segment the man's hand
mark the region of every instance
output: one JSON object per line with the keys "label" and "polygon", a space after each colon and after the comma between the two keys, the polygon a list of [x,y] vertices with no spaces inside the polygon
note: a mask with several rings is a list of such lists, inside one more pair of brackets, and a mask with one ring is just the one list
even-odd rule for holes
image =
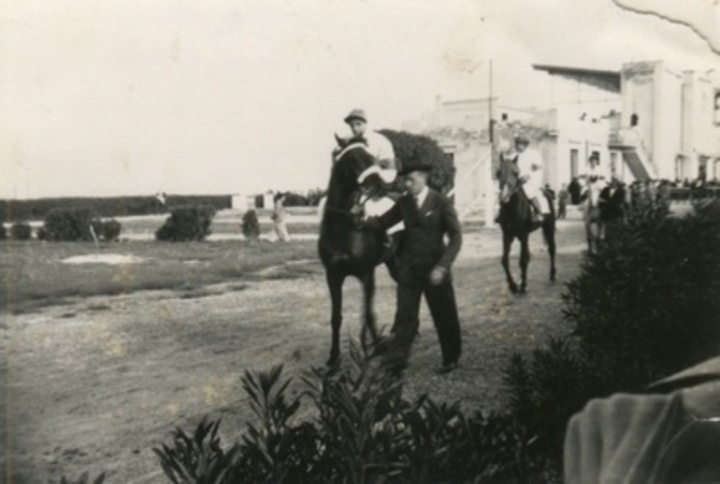
{"label": "man's hand", "polygon": [[435,286],[439,285],[444,281],[447,271],[444,267],[437,266],[433,268],[433,269],[430,275],[430,281],[431,285]]}

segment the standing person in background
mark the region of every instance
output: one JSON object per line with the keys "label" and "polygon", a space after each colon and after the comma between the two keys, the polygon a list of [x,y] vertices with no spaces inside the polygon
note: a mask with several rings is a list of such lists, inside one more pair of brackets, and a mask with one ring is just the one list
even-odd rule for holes
{"label": "standing person in background", "polygon": [[573,177],[568,187],[568,192],[570,196],[570,201],[572,205],[579,205],[580,201],[582,189],[581,185],[577,177]]}
{"label": "standing person in background", "polygon": [[558,194],[558,219],[566,219],[566,210],[569,197],[569,193],[568,191],[567,184],[562,184],[560,190]]}
{"label": "standing person in background", "polygon": [[288,242],[290,239],[286,224],[286,212],[284,207],[284,203],[286,199],[286,194],[278,193],[274,197],[274,207],[272,217],[274,224],[274,228],[279,241],[284,242]]}

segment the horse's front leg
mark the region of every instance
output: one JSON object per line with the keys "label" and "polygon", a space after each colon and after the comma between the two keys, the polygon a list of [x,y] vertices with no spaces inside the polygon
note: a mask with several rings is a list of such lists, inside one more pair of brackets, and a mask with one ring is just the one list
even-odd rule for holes
{"label": "horse's front leg", "polygon": [[363,325],[361,332],[361,342],[363,349],[367,350],[368,344],[367,337],[369,332],[371,339],[371,343],[376,343],[378,335],[376,324],[376,318],[373,307],[373,303],[375,290],[375,275],[374,268],[362,277],[361,281],[363,286],[364,311],[363,318],[364,318]]}
{"label": "horse's front leg", "polygon": [[335,365],[340,354],[340,330],[342,322],[342,287],[344,282],[345,276],[341,274],[337,274],[328,269],[326,275],[326,277],[330,293],[332,310],[331,311],[331,324],[332,334],[330,355],[326,365],[330,366]]}
{"label": "horse's front leg", "polygon": [[529,263],[530,259],[529,240],[529,234],[525,234],[524,236],[520,238],[521,248],[520,258],[521,280],[520,293],[523,294],[526,292],[527,282],[527,270]]}
{"label": "horse's front leg", "polygon": [[504,233],[503,236],[503,253],[501,261],[504,270],[506,275],[506,279],[508,286],[510,290],[513,294],[517,293],[518,289],[517,285],[514,280],[512,276],[509,264],[509,256],[512,245],[513,239],[512,237]]}

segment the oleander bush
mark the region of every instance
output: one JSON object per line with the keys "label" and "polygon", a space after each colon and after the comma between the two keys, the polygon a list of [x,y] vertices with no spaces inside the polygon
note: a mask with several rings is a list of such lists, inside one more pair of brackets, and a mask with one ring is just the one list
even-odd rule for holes
{"label": "oleander bush", "polygon": [[571,335],[550,341],[546,348],[537,349],[528,359],[515,355],[505,374],[510,390],[510,410],[534,432],[542,450],[538,458],[546,460],[555,469],[561,469],[563,436],[568,419],[592,398],[604,397],[617,392],[639,392],[655,381],[715,356],[720,345],[720,246],[720,202],[716,201],[697,206],[694,214],[682,218],[668,217],[664,207],[648,207],[630,214],[627,224],[620,228],[616,237],[602,246],[596,254],[588,254],[582,263],[580,275],[569,283],[564,298],[564,317],[572,323],[574,329]]}
{"label": "oleander bush", "polygon": [[192,205],[173,208],[170,215],[165,222],[156,232],[156,239],[160,241],[204,241],[211,232],[210,227],[216,210],[211,206],[207,205]]}
{"label": "oleander bush", "polygon": [[[217,437],[218,421],[202,421],[192,437],[177,429],[172,443],[155,449],[167,476],[172,482],[257,483],[345,482],[362,483],[461,482],[548,482],[551,477],[528,449],[533,445],[531,437],[517,420],[507,415],[464,414],[458,403],[438,403],[423,395],[410,402],[402,397],[402,381],[388,373],[373,358],[369,358],[356,344],[351,343],[349,365],[334,370],[312,369],[303,379],[303,390],[292,392],[292,380],[282,376],[282,365],[265,372],[246,372],[242,380],[254,418],[247,426],[240,442],[224,445]],[[302,404],[310,405],[310,411],[300,418]],[[193,477],[182,481],[182,475]]]}

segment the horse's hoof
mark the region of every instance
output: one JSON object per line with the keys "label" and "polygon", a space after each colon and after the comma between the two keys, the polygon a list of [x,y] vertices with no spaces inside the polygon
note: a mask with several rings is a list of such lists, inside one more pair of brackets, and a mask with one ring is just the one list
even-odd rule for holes
{"label": "horse's hoof", "polygon": [[512,294],[517,294],[518,292],[518,286],[515,284],[511,284],[510,283],[509,288]]}

